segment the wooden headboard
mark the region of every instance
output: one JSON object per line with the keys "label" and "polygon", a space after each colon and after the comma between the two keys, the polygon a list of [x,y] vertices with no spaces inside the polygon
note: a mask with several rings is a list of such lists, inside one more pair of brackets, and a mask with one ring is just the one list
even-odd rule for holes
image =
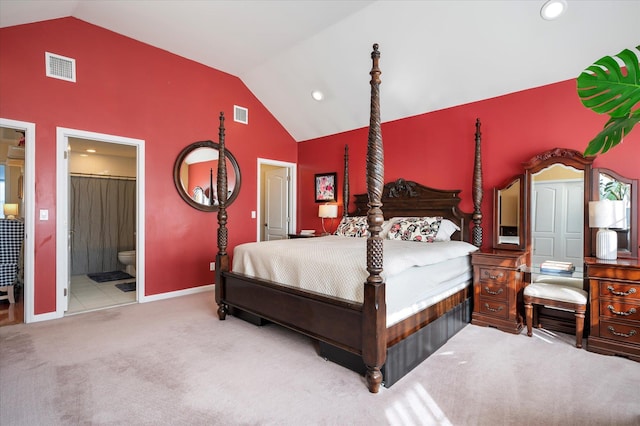
{"label": "wooden headboard", "polygon": [[[469,227],[472,221],[472,214],[463,212],[459,208],[460,199],[458,195],[461,190],[443,190],[431,188],[417,183],[401,179],[385,184],[382,193],[382,209],[385,220],[395,217],[428,217],[440,216],[450,220],[458,225],[462,230],[453,234],[452,239],[471,242],[471,235]],[[355,209],[349,216],[366,216],[368,211],[368,194],[356,194],[355,199]]]}

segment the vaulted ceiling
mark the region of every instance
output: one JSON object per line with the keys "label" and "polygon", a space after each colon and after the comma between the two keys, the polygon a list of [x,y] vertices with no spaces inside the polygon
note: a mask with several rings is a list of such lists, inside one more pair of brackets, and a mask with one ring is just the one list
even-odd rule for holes
{"label": "vaulted ceiling", "polygon": [[[569,1],[566,13],[557,20],[545,21],[539,15],[545,0],[353,1],[345,0],[283,1],[127,0],[66,0],[62,1],[0,0],[0,28],[68,16],[77,18],[239,77],[298,142],[366,126],[369,119],[369,87],[370,53],[373,42],[380,44],[382,77],[382,121],[389,121],[574,78],[586,67],[604,55],[611,55],[640,44],[640,0]],[[312,90],[321,90],[325,97],[320,103],[311,98]]]}

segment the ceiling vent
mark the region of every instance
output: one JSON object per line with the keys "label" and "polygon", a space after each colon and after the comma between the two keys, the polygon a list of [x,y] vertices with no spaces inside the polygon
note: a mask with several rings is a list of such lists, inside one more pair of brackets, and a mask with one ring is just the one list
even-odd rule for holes
{"label": "ceiling vent", "polygon": [[76,72],[75,59],[70,58],[55,54],[45,52],[46,66],[46,76],[72,82],[76,82]]}
{"label": "ceiling vent", "polygon": [[234,121],[237,122],[244,124],[248,124],[248,109],[246,108],[234,105]]}

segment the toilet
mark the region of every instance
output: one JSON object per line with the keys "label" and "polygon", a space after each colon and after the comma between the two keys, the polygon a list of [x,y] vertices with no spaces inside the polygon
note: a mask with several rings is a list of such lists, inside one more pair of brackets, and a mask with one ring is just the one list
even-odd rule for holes
{"label": "toilet", "polygon": [[128,251],[124,251],[118,252],[118,260],[125,265],[125,272],[134,277],[136,276],[135,266],[136,264],[136,250],[130,250]]}

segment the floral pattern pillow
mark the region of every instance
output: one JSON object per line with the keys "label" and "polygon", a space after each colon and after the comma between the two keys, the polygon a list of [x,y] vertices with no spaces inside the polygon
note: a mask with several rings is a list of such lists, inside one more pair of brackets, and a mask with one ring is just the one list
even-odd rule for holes
{"label": "floral pattern pillow", "polygon": [[368,231],[367,216],[356,216],[354,217],[343,217],[334,234],[336,235],[350,237],[368,237]]}
{"label": "floral pattern pillow", "polygon": [[438,233],[442,217],[425,217],[419,218],[405,218],[395,221],[388,232],[387,239],[394,240],[425,242],[434,242]]}

